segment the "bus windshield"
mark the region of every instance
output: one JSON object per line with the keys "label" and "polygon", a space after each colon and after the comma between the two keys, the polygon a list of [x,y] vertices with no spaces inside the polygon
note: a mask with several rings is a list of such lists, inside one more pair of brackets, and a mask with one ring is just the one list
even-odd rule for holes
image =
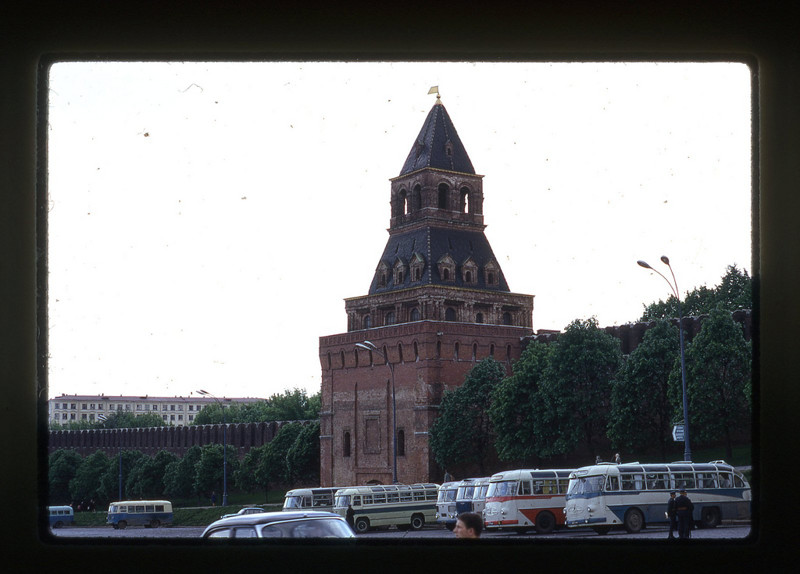
{"label": "bus windshield", "polygon": [[345,508],[350,505],[351,498],[350,495],[337,495],[335,498],[335,507],[340,508]]}
{"label": "bus windshield", "polygon": [[506,481],[490,482],[486,496],[488,497],[513,496],[517,494],[517,489],[518,481],[513,480],[511,481]]}
{"label": "bus windshield", "polygon": [[284,508],[302,508],[302,496],[289,496],[285,498],[284,504]]}
{"label": "bus windshield", "polygon": [[588,476],[586,477],[574,478],[570,480],[568,491],[568,495],[596,493],[602,492],[603,489],[604,477],[600,476]]}

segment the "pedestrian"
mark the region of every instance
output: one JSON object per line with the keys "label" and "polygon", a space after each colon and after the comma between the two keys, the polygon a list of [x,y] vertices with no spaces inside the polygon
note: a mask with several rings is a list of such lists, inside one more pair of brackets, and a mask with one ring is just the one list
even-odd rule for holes
{"label": "pedestrian", "polygon": [[483,520],[478,514],[470,512],[465,512],[458,516],[453,532],[457,538],[469,538],[476,539],[480,537],[483,527]]}
{"label": "pedestrian", "polygon": [[598,455],[597,454],[595,464],[599,464],[603,461],[601,461],[601,457]]}
{"label": "pedestrian", "polygon": [[677,530],[676,500],[676,492],[672,490],[669,494],[670,497],[667,504],[667,510],[666,514],[669,521],[669,532],[668,539],[674,539],[675,537],[673,533]]}
{"label": "pedestrian", "polygon": [[215,491],[212,491],[210,499],[212,504],[212,506],[216,506],[216,495]]}
{"label": "pedestrian", "polygon": [[614,462],[617,464],[621,464],[621,458],[619,453],[616,453],[614,458]]}
{"label": "pedestrian", "polygon": [[688,497],[685,489],[682,489],[679,496],[675,500],[675,507],[677,515],[677,524],[679,539],[689,539],[691,535],[692,519],[694,506]]}
{"label": "pedestrian", "polygon": [[446,470],[445,469],[444,478],[444,482],[449,482],[453,481],[453,478],[451,474]]}
{"label": "pedestrian", "polygon": [[350,528],[354,527],[354,511],[352,507],[349,503],[347,508],[346,515],[346,519],[347,523],[352,527]]}

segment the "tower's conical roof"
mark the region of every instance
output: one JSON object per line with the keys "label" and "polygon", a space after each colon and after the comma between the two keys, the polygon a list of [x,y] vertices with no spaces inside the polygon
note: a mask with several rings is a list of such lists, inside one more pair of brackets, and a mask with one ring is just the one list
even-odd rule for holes
{"label": "tower's conical roof", "polygon": [[429,113],[415,142],[400,172],[400,176],[425,168],[432,168],[471,174],[476,174],[473,166],[450,118],[441,100],[437,98],[436,102]]}

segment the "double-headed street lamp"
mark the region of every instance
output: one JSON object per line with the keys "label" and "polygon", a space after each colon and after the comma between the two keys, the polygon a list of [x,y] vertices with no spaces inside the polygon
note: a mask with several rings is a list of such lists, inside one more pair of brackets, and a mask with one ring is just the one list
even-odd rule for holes
{"label": "double-headed street lamp", "polygon": [[227,452],[226,429],[227,427],[225,419],[225,410],[223,405],[216,396],[202,389],[197,391],[199,395],[209,396],[215,400],[222,410],[223,422],[223,491],[222,506],[227,506],[228,499],[227,482],[227,460],[226,456]]}
{"label": "double-headed street lamp", "polygon": [[361,349],[376,353],[382,357],[389,368],[391,377],[392,410],[393,432],[393,484],[398,484],[397,473],[397,436],[396,413],[396,403],[395,384],[393,364],[389,360],[387,356],[376,347],[372,342],[366,340],[362,343],[356,343],[355,346]]}
{"label": "double-headed street lamp", "polygon": [[680,357],[681,359],[682,395],[684,424],[684,445],[685,443],[684,458],[685,461],[691,461],[692,459],[690,444],[689,421],[685,367],[684,336],[683,338],[682,318],[681,303],[676,279],[667,256],[661,256],[661,261],[669,267],[673,281],[671,282],[661,273],[642,260],[637,261],[638,265],[655,272],[663,278],[667,282],[677,301],[678,305],[679,325]]}

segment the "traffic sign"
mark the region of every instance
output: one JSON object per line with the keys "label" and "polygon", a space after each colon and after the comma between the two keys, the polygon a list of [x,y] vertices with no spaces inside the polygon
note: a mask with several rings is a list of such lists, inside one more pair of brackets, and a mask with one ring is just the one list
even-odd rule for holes
{"label": "traffic sign", "polygon": [[673,426],[672,436],[674,441],[681,442],[685,440],[684,435],[684,424],[677,424]]}

